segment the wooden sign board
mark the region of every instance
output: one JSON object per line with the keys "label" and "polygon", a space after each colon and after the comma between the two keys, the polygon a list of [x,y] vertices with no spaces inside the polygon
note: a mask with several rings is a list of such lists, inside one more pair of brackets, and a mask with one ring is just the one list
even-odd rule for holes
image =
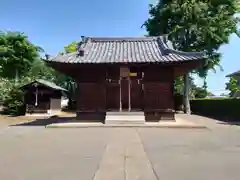
{"label": "wooden sign board", "polygon": [[137,75],[137,73],[129,73],[129,76],[134,77],[138,76]]}

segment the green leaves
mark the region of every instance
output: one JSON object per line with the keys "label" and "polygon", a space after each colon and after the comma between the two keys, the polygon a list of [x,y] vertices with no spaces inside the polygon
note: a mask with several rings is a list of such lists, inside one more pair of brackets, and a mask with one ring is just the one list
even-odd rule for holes
{"label": "green leaves", "polygon": [[[44,61],[40,57],[39,53],[44,52],[42,48],[31,43],[23,33],[15,32],[4,32],[0,31],[0,102],[4,102],[5,109],[5,113],[16,115],[22,112],[23,100],[23,95],[19,88],[20,86],[28,83],[36,79],[44,79],[53,82],[70,90],[69,96],[73,96],[76,87],[72,79],[64,75],[59,73],[50,67],[47,66]],[[69,45],[65,47],[65,53],[69,53],[77,51],[77,42],[74,42]],[[19,77],[18,84],[13,78]]]}
{"label": "green leaves", "polygon": [[23,33],[15,32],[0,32],[0,65],[1,69],[0,72],[0,76],[12,79],[16,77],[16,71],[18,71],[18,75],[21,76],[26,74],[29,70],[31,66],[32,62],[39,58],[39,51],[42,50],[40,47],[34,45],[28,41],[27,36],[26,37]]}
{"label": "green leaves", "polygon": [[238,80],[233,77],[231,77],[229,82],[227,83],[226,84],[226,90],[229,90],[230,92],[229,96],[230,94],[231,98],[235,93],[240,92],[240,88],[238,82]]}
{"label": "green leaves", "polygon": [[169,39],[173,42],[173,46],[179,50],[188,51],[204,51],[208,54],[209,58],[205,66],[200,71],[207,71],[214,68],[220,61],[220,55],[218,55],[218,49],[223,44],[228,43],[230,34],[235,33],[239,35],[237,27],[239,20],[235,13],[239,12],[240,8],[239,4],[240,0],[161,0],[155,5],[151,5],[149,10],[150,18],[143,24],[150,36],[156,36],[165,34],[169,34]]}
{"label": "green leaves", "polygon": [[10,115],[15,115],[13,116],[20,115],[24,115],[25,111],[24,100],[24,93],[17,87],[12,87],[10,91],[8,93],[3,103],[4,108],[3,109],[3,113]]}
{"label": "green leaves", "polygon": [[64,52],[66,53],[70,53],[78,51],[77,50],[77,46],[79,42],[73,42],[68,45],[64,47]]}

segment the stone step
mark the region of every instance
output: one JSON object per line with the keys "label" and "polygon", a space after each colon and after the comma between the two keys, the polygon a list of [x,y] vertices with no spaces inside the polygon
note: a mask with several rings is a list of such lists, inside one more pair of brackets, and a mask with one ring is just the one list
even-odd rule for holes
{"label": "stone step", "polygon": [[107,125],[114,124],[144,124],[145,122],[146,121],[134,120],[105,120],[105,124],[109,124]]}
{"label": "stone step", "polygon": [[107,112],[105,120],[105,124],[141,124],[145,123],[145,117],[143,112],[111,112],[109,113]]}
{"label": "stone step", "polygon": [[144,112],[138,112],[140,111],[136,112],[130,112],[126,111],[118,112],[114,111],[110,111],[105,114],[107,115],[120,115],[118,116],[122,115],[121,116],[125,115],[130,116],[136,116],[136,115],[140,116],[144,116]]}

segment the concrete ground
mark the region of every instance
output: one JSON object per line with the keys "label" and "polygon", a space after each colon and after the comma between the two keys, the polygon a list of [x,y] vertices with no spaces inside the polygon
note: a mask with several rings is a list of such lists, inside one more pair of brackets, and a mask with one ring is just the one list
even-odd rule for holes
{"label": "concrete ground", "polygon": [[240,165],[240,126],[226,124],[206,118],[194,116],[179,115],[190,121],[201,124],[207,125],[210,129],[170,129],[148,128],[102,128],[58,129],[44,128],[44,126],[13,126],[9,127],[4,123],[0,124],[0,180],[30,180],[35,179],[64,180],[126,180],[157,180],[161,179],[168,180],[238,180],[240,175],[239,169]]}

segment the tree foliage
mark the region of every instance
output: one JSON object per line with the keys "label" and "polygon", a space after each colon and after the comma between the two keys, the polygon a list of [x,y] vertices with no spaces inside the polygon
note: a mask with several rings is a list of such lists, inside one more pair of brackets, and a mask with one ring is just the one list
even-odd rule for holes
{"label": "tree foliage", "polygon": [[167,34],[169,35],[169,39],[173,42],[173,45],[176,49],[186,51],[202,51],[206,52],[209,58],[204,67],[198,70],[199,75],[203,77],[206,76],[207,70],[214,69],[216,65],[219,65],[220,57],[218,50],[221,45],[229,42],[229,36],[233,33],[238,34],[237,23],[238,25],[239,19],[235,15],[239,10],[239,0],[161,0],[155,5],[150,5],[150,18],[145,22],[143,26],[146,27],[147,32],[152,36]]}
{"label": "tree foliage", "polygon": [[[32,81],[36,79],[43,79],[54,82],[59,85],[64,87],[66,84],[66,76],[56,71],[50,67],[46,65],[42,58],[41,60],[40,54],[43,50],[39,47],[31,43],[28,39],[23,33],[13,32],[1,32],[0,37],[0,103],[5,105],[5,113],[12,114],[19,114],[19,111],[22,107],[22,101],[23,95],[19,89],[19,87]],[[18,78],[17,84],[14,79],[16,76],[16,71]]]}
{"label": "tree foliage", "polygon": [[[184,89],[184,81],[183,77],[180,77],[176,79],[174,83],[174,94],[176,94],[183,95]],[[194,84],[194,80],[190,75],[189,82],[190,87],[189,91],[190,91],[189,93],[191,98],[195,97],[195,95],[193,89],[194,88],[197,86]]]}
{"label": "tree foliage", "polygon": [[79,43],[80,42],[75,42],[77,41],[73,42],[68,45],[64,47],[64,51],[65,53],[69,53],[76,52],[77,51],[77,47]]}
{"label": "tree foliage", "polygon": [[5,98],[3,105],[4,106],[3,113],[10,115],[24,115],[25,111],[24,100],[24,92],[20,90],[18,86],[17,87],[13,86],[10,90]]}
{"label": "tree foliage", "polygon": [[236,79],[233,77],[231,77],[229,82],[227,83],[226,84],[226,90],[229,90],[230,91],[229,96],[231,97],[235,96],[233,95],[237,93],[240,92],[240,87],[238,83],[237,79]]}
{"label": "tree foliage", "polygon": [[4,106],[4,110],[3,108],[5,114],[14,115],[19,115],[25,112],[23,108],[24,104],[24,93],[18,88],[26,82],[26,78],[22,78],[18,81],[20,82],[16,84],[14,80],[4,78],[0,78],[0,103]]}
{"label": "tree foliage", "polygon": [[30,69],[34,61],[39,58],[39,53],[42,49],[39,47],[33,44],[29,41],[27,37],[24,33],[14,32],[2,32],[1,30],[0,35],[0,53],[1,51],[0,58],[0,76],[3,77],[13,79],[11,78],[16,78],[16,76],[21,76],[26,74]]}
{"label": "tree foliage", "polygon": [[[65,76],[63,82],[64,82],[64,86],[68,91],[69,104],[68,102],[69,109],[74,109],[74,104],[73,102],[75,98],[75,93],[77,85],[76,84],[72,78],[68,76]],[[64,47],[64,53],[67,53],[65,54],[76,52],[78,47],[81,43],[82,42],[79,42],[75,41],[71,43]]]}
{"label": "tree foliage", "polygon": [[207,97],[209,93],[208,93],[207,89],[206,89],[202,87],[196,87],[194,88],[195,94],[195,98],[206,98]]}
{"label": "tree foliage", "polygon": [[[212,69],[215,70],[215,66],[219,66],[220,58],[220,53],[217,51],[222,44],[228,43],[229,37],[233,32],[239,35],[237,27],[239,19],[234,15],[239,12],[239,0],[159,0],[156,5],[150,5],[150,9],[149,11],[150,17],[143,25],[150,36],[168,35],[168,39],[171,40],[175,49],[185,51],[196,51],[205,52],[208,58],[203,66],[196,71],[200,77],[206,77],[208,69]],[[185,86],[184,91],[184,98],[185,112],[190,114],[190,108],[188,90],[189,92],[188,81],[188,73],[184,77],[184,82]]]}

